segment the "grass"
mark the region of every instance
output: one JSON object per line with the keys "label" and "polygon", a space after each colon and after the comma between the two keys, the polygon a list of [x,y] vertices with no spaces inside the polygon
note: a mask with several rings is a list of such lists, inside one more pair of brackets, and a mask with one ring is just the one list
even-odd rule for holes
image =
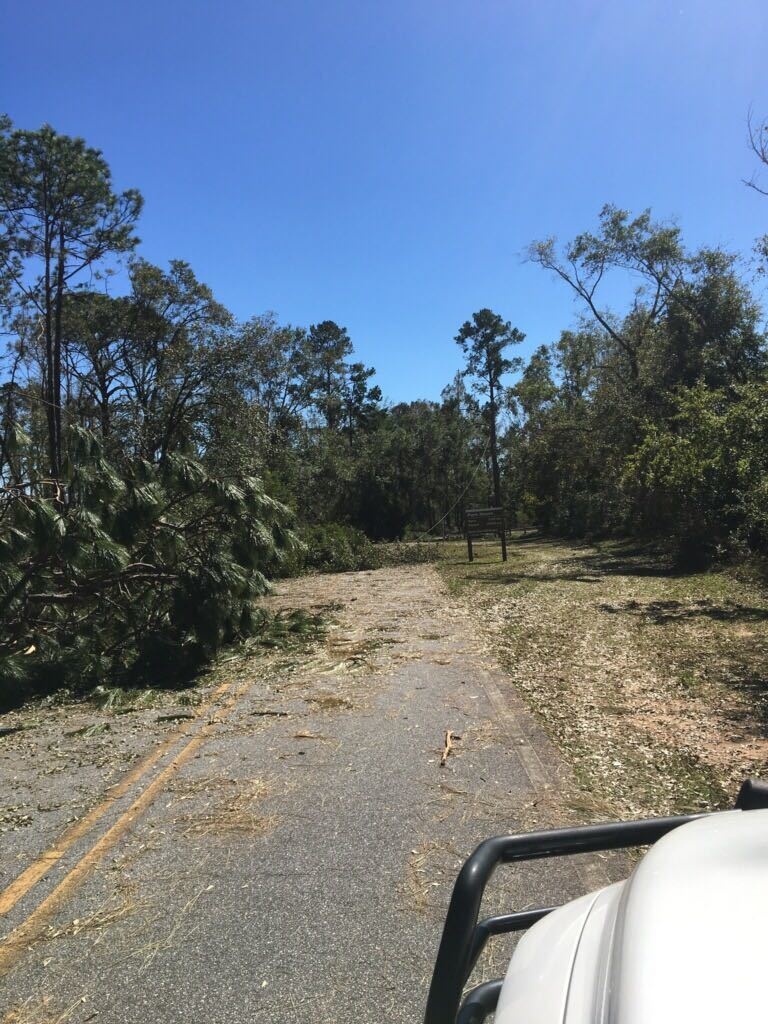
{"label": "grass", "polygon": [[620,814],[666,813],[729,805],[742,777],[768,771],[768,593],[757,583],[727,570],[681,573],[659,552],[616,541],[595,546],[559,541],[530,534],[510,538],[508,563],[501,563],[499,544],[476,544],[474,562],[469,564],[464,544],[444,544],[439,568],[452,594],[465,604],[477,627],[572,765],[581,788]]}

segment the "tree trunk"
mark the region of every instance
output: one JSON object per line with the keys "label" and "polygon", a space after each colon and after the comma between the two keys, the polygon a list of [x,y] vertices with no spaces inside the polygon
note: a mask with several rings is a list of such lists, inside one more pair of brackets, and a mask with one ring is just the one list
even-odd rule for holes
{"label": "tree trunk", "polygon": [[64,281],[64,228],[62,223],[59,230],[57,262],[53,342],[53,389],[54,411],[55,445],[55,458],[57,470],[57,479],[61,472],[63,447],[62,430],[62,398],[61,375],[62,340],[62,324]]}
{"label": "tree trunk", "polygon": [[108,393],[103,392],[100,401],[100,423],[102,439],[106,441],[111,437],[111,418]]}
{"label": "tree trunk", "polygon": [[489,435],[493,488],[493,503],[495,507],[501,507],[500,480],[500,474],[498,462],[497,442],[496,419],[497,415],[494,386],[491,382],[489,396]]}
{"label": "tree trunk", "polygon": [[51,297],[51,262],[52,258],[49,223],[46,217],[45,228],[44,255],[44,322],[45,344],[45,370],[43,388],[43,397],[46,413],[49,468],[51,476],[54,480],[58,480],[59,470],[57,455],[54,382],[55,378],[54,361],[53,321]]}

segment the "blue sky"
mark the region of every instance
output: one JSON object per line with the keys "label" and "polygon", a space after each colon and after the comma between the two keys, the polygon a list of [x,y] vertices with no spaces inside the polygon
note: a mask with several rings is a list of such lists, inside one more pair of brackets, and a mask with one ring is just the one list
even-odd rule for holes
{"label": "blue sky", "polygon": [[703,0],[679,4],[657,0],[390,0],[218,0],[81,0],[69,4],[42,0],[5,5],[0,53],[0,104],[22,128],[49,122],[60,132],[81,135],[105,152],[118,187],[137,186],[145,196],[141,254],[155,262],[184,258],[239,317],[274,309],[283,320],[304,324],[330,318],[347,326],[360,357],[375,367],[387,398],[436,397],[461,364],[453,338],[461,322],[480,306],[491,306],[527,333],[523,352],[555,339],[577,311],[565,288],[521,258],[530,240],[555,234],[564,240],[593,225],[604,202],[678,219],[690,244],[716,243],[747,252],[756,236],[768,230],[768,201],[740,183],[755,167],[746,146],[747,109],[768,115],[768,4],[763,0]]}

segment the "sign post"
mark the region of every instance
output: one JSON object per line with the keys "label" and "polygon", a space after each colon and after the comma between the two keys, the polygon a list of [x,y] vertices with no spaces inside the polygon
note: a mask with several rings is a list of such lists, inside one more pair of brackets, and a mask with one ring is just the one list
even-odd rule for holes
{"label": "sign post", "polygon": [[498,534],[501,540],[502,560],[507,562],[507,553],[505,529],[505,518],[503,508],[492,507],[481,509],[467,509],[465,515],[465,523],[469,562],[473,562],[473,550],[472,541],[484,535],[491,534]]}

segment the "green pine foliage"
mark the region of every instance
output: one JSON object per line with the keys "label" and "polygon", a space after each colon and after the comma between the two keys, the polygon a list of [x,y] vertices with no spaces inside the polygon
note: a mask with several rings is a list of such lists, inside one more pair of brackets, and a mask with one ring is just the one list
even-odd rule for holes
{"label": "green pine foliage", "polygon": [[361,530],[335,523],[304,527],[301,534],[306,547],[306,553],[300,567],[323,572],[340,572],[378,568],[380,564],[377,548]]}
{"label": "green pine foliage", "polygon": [[6,489],[0,510],[0,692],[5,701],[17,700],[28,694],[58,689],[85,690],[100,684],[171,686],[185,683],[225,645],[264,631],[267,617],[257,600],[268,591],[268,576],[278,573],[282,564],[300,553],[302,545],[292,530],[290,512],[267,495],[256,477],[215,478],[198,461],[176,453],[156,466],[140,459],[124,462],[120,472],[104,457],[99,440],[87,430],[72,428],[62,480],[54,485]]}
{"label": "green pine foliage", "polygon": [[401,542],[396,541],[373,543],[364,532],[351,526],[338,523],[329,523],[302,527],[298,531],[304,545],[295,557],[285,560],[283,568],[287,575],[293,575],[303,571],[330,573],[372,570],[391,566],[426,563],[436,561],[439,556],[436,544],[432,542],[422,543],[417,541]]}

